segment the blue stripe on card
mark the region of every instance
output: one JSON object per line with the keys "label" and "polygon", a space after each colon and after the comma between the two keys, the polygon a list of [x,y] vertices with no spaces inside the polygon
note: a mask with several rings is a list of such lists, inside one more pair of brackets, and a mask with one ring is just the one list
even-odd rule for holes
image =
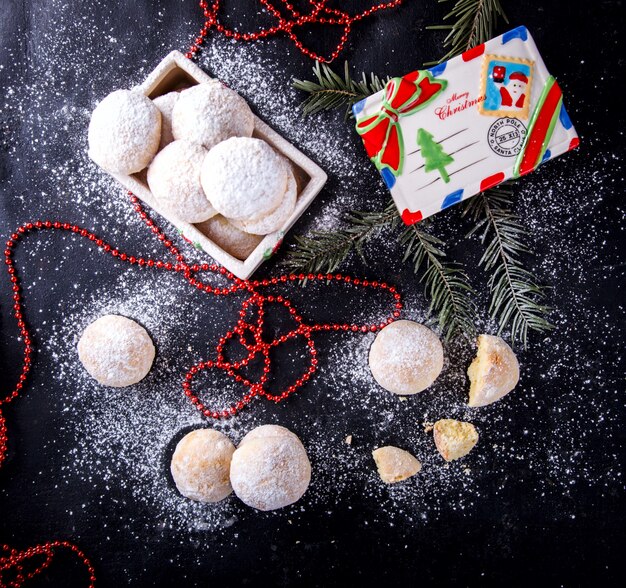
{"label": "blue stripe on card", "polygon": [[364,99],[360,101],[354,104],[353,103],[352,110],[355,117],[364,109],[365,105],[366,99]]}
{"label": "blue stripe on card", "polygon": [[390,169],[386,168],[382,168],[380,172],[384,182],[389,189],[393,188],[396,182],[396,178]]}
{"label": "blue stripe on card", "polygon": [[560,111],[559,116],[561,123],[566,130],[569,130],[573,125],[564,105],[562,105]]}
{"label": "blue stripe on card", "polygon": [[445,71],[447,65],[447,61],[437,65],[433,67],[428,70],[434,76],[432,77],[436,77],[440,75]]}
{"label": "blue stripe on card", "polygon": [[521,39],[522,41],[526,41],[528,38],[528,29],[524,26],[520,26],[516,28],[503,34],[502,39],[502,43],[505,44],[510,41],[517,38]]}
{"label": "blue stripe on card", "polygon": [[461,201],[463,194],[463,188],[453,192],[447,195],[443,201],[441,207],[442,210],[451,206]]}

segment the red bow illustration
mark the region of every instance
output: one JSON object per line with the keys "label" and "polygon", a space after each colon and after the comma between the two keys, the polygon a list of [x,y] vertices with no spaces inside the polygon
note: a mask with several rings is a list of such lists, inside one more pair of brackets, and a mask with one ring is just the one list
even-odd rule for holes
{"label": "red bow illustration", "polygon": [[433,78],[432,74],[426,70],[419,70],[400,78],[391,78],[386,85],[381,100],[381,105],[379,111],[373,115],[368,115],[357,121],[356,130],[362,138],[367,153],[378,169],[388,168],[396,176],[402,173],[404,154],[404,146],[401,128],[398,122],[400,117],[411,115],[423,108],[441,92],[447,87],[447,81]]}

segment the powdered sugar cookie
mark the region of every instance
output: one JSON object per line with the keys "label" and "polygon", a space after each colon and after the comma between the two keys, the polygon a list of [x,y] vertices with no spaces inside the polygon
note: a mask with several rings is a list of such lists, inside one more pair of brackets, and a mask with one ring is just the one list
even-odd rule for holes
{"label": "powdered sugar cookie", "polygon": [[159,96],[153,99],[153,103],[156,105],[160,112],[162,121],[160,142],[158,150],[162,150],[165,146],[174,141],[174,137],[172,131],[172,112],[175,104],[180,96],[180,92],[169,92],[169,93]]}
{"label": "powdered sugar cookie", "polygon": [[501,337],[482,334],[477,339],[478,347],[477,354],[467,371],[471,384],[468,405],[472,407],[484,406],[497,401],[513,390],[519,381],[520,373],[518,361],[512,349]]}
{"label": "powdered sugar cookie", "polygon": [[200,182],[200,171],[207,152],[202,146],[183,140],[178,140],[171,143],[158,153],[150,165],[147,178],[150,189],[158,202],[175,216],[181,220],[189,222],[201,222],[215,216],[217,212],[206,197]]}
{"label": "powdered sugar cookie", "polygon": [[441,372],[443,365],[443,348],[436,334],[425,326],[408,320],[399,320],[388,325],[380,331],[371,347],[369,355],[369,366],[376,381],[387,390],[400,395],[414,394],[428,388],[435,380]]}
{"label": "powdered sugar cookie", "polygon": [[193,500],[204,502],[217,502],[225,498],[233,491],[229,480],[230,464],[235,448],[234,444],[221,432],[211,429],[198,429],[187,434],[178,443],[172,457],[170,468],[176,487],[182,495]]}
{"label": "powdered sugar cookie", "polygon": [[150,337],[144,328],[131,319],[117,315],[106,315],[101,317],[87,327],[83,333],[78,343],[78,352],[80,361],[91,376],[95,378],[101,384],[114,387],[124,387],[137,383],[147,375],[151,368],[155,355],[155,348]]}
{"label": "powdered sugar cookie", "polygon": [[274,211],[258,220],[246,221],[239,221],[233,220],[232,224],[243,231],[257,235],[265,235],[280,230],[291,215],[295,207],[297,199],[297,184],[293,173],[289,168],[288,173],[287,187],[281,202]]}
{"label": "powdered sugar cookie", "polygon": [[202,166],[201,176],[202,186],[205,193],[217,211],[229,219],[243,221],[251,221],[259,219],[270,214],[280,205],[287,187],[287,167],[284,158],[262,139],[233,137],[216,145],[207,155]]}
{"label": "powdered sugar cookie", "polygon": [[308,487],[311,475],[311,467],[305,450],[299,439],[293,434],[276,433],[265,436],[268,430],[260,432],[258,437],[253,431],[246,436],[233,455],[230,470],[231,484],[236,495],[247,505],[262,511],[278,509],[296,502],[304,493]]}
{"label": "powdered sugar cookie", "polygon": [[153,102],[138,91],[118,90],[109,95],[100,102],[92,114],[88,132],[89,157],[100,166],[110,172],[124,175],[139,172],[148,165],[158,150],[161,134],[161,114]]}
{"label": "powdered sugar cookie", "polygon": [[251,137],[254,127],[254,116],[246,101],[234,91],[217,81],[199,84],[181,92],[172,112],[172,130],[175,139],[186,139],[203,145],[208,149],[231,137]]}
{"label": "powdered sugar cookie", "polygon": [[230,254],[238,259],[243,260],[247,258],[263,239],[262,236],[250,234],[241,230],[235,226],[224,217],[218,214],[210,219],[201,223],[196,223],[196,227],[205,235],[220,247]]}

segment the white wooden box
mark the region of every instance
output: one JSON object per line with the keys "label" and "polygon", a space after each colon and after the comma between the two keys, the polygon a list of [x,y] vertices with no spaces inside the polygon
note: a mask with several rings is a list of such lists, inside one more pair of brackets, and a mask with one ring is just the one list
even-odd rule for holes
{"label": "white wooden box", "polygon": [[[239,260],[220,247],[199,230],[194,224],[178,220],[161,209],[148,187],[146,179],[146,170],[130,175],[112,174],[121,184],[175,226],[181,235],[198,249],[207,253],[218,263],[226,268],[241,279],[248,279],[264,260],[270,258],[280,245],[285,234],[310,205],[327,180],[327,175],[320,167],[281,136],[255,115],[253,136],[264,140],[291,161],[298,184],[298,199],[293,213],[279,231],[267,235],[245,260]],[[168,92],[181,90],[213,79],[178,51],[173,51],[162,60],[141,85],[136,88],[152,99]]]}

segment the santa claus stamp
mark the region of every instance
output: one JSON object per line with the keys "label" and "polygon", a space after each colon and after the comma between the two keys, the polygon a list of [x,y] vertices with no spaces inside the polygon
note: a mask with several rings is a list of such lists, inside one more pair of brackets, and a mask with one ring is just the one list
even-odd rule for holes
{"label": "santa claus stamp", "polygon": [[527,119],[529,115],[530,96],[533,74],[533,61],[519,58],[490,55],[484,55],[481,92],[484,98],[479,104],[479,110],[481,114],[490,116],[507,117],[519,119]]}

